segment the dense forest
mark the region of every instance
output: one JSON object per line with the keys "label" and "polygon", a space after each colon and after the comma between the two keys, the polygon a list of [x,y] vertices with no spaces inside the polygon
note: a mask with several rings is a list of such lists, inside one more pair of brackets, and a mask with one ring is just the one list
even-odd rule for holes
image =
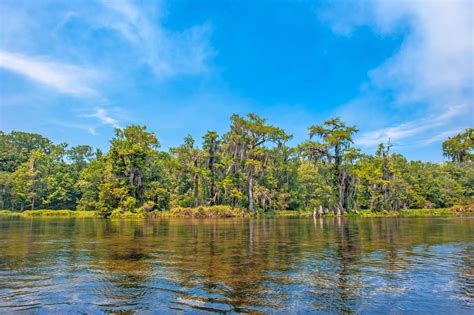
{"label": "dense forest", "polygon": [[116,130],[107,154],[86,145],[71,147],[64,143],[56,144],[41,135],[22,132],[0,133],[0,208],[21,211],[28,209],[67,209],[96,210],[105,216],[115,213],[165,211],[175,207],[189,207],[223,205],[260,212],[276,210],[305,210],[322,209],[336,213],[349,213],[357,209],[370,209],[374,211],[420,208],[449,207],[458,203],[469,202],[474,197],[474,129],[469,128],[464,132],[443,142],[442,152],[451,162],[439,163],[411,161],[392,151],[390,144],[381,144],[373,155],[365,154],[353,146],[353,135],[358,132],[356,126],[348,126],[338,117],[308,128],[308,139],[295,147],[287,145],[292,136],[255,114],[249,114],[244,117],[233,114],[228,132],[222,135],[210,130],[203,136],[200,147],[192,136],[186,136],[182,144],[165,152],[159,150],[160,144],[156,136],[145,127],[134,125]]}

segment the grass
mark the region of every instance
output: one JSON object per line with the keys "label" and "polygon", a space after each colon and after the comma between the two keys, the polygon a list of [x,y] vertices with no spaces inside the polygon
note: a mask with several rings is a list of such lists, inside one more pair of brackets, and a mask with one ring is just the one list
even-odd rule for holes
{"label": "grass", "polygon": [[313,215],[313,212],[309,211],[304,211],[284,210],[276,210],[278,211],[270,212],[269,215],[271,215],[285,217],[309,217]]}
{"label": "grass", "polygon": [[16,216],[20,215],[20,213],[11,211],[9,210],[0,210],[0,216]]}
{"label": "grass", "polygon": [[366,218],[375,217],[386,217],[399,216],[401,213],[397,211],[389,211],[385,210],[380,212],[369,210],[359,210],[353,213],[345,214],[345,216],[350,217],[362,217]]}
{"label": "grass", "polygon": [[[450,208],[424,209],[411,209],[396,211],[392,211],[386,210],[377,212],[370,210],[358,210],[354,212],[342,215],[345,217],[362,217],[366,218],[375,217],[383,217],[406,216],[450,216],[459,214],[465,212],[464,209],[457,206]],[[302,211],[275,211],[275,216],[298,217],[306,217],[314,215],[312,212]],[[333,214],[327,214],[322,217],[333,217]]]}
{"label": "grass", "polygon": [[204,218],[218,218],[241,217],[248,216],[249,212],[245,209],[237,208],[233,208],[229,206],[219,205],[215,206],[205,207],[201,206],[196,208],[174,208],[169,211],[158,212],[154,212],[149,216],[154,217],[181,217]]}
{"label": "grass", "polygon": [[133,218],[137,219],[146,218],[147,216],[148,215],[144,213],[130,212],[115,212],[113,211],[110,217],[111,218]]}
{"label": "grass", "polygon": [[438,209],[412,209],[402,210],[401,212],[403,216],[421,216],[425,215],[436,216],[447,216],[459,213],[452,208],[440,208]]}
{"label": "grass", "polygon": [[[194,208],[174,208],[169,211],[155,211],[150,213],[132,212],[125,212],[113,211],[110,218],[134,218],[141,219],[149,217],[153,218],[160,217],[181,217],[204,218],[216,218],[243,217],[249,215],[248,210],[237,208],[233,208],[229,206],[221,206],[200,207]],[[63,217],[101,217],[96,211],[64,210],[57,210],[45,209],[43,210],[28,210],[21,212],[16,212],[8,210],[0,210],[0,216],[10,216],[33,217],[54,217],[58,216]]]}
{"label": "grass", "polygon": [[397,211],[387,211],[387,210],[380,212],[376,212],[369,210],[362,210],[352,214],[348,214],[347,216],[360,217],[376,217],[399,216],[405,217],[414,216],[451,216],[460,214],[466,212],[471,212],[466,210],[465,212],[463,208],[461,212],[458,207],[454,207],[450,208],[446,208],[426,209],[409,209]]}
{"label": "grass", "polygon": [[21,212],[16,212],[8,210],[0,210],[0,215],[13,216],[35,217],[40,216],[58,216],[65,217],[63,216],[86,217],[94,217],[98,216],[97,211],[90,211],[68,210],[57,210],[46,209],[42,210],[28,210]]}
{"label": "grass", "polygon": [[[202,206],[195,208],[174,208],[169,211],[154,211],[149,213],[129,212],[113,212],[110,218],[134,218],[141,219],[145,218],[174,217],[203,218],[219,218],[242,217],[253,216],[246,209],[238,208],[233,208],[229,206],[220,205],[207,207]],[[406,216],[451,216],[466,212],[473,212],[472,207],[467,208],[465,207],[455,206],[451,208],[425,209],[410,209],[398,211],[386,211],[376,212],[369,210],[359,210],[343,216],[347,217],[362,217],[366,218],[375,217]],[[56,210],[47,209],[43,210],[28,210],[21,212],[16,212],[8,210],[0,210],[0,216],[44,217],[52,217],[56,216],[65,217],[99,217],[99,214],[95,211],[65,210]],[[310,211],[301,211],[281,210],[277,211],[264,213],[259,215],[267,216],[288,217],[311,217],[314,213]],[[330,217],[335,216],[332,214],[327,214],[323,217]]]}

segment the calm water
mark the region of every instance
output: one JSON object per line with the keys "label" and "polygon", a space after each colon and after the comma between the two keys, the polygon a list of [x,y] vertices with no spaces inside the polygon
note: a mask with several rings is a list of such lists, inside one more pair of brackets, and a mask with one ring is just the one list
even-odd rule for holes
{"label": "calm water", "polygon": [[323,219],[303,218],[201,220],[109,220],[85,218],[62,219],[58,218],[34,219],[0,218],[0,313],[19,311],[27,313],[47,313],[84,312],[88,313],[119,312],[159,313],[242,312],[297,313],[301,312],[386,313],[416,312],[452,314],[474,313],[474,217],[452,218]]}

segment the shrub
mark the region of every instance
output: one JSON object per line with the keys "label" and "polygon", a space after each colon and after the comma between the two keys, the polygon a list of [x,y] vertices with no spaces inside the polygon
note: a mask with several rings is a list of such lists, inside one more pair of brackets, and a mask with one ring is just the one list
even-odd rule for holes
{"label": "shrub", "polygon": [[144,203],[143,206],[138,209],[138,212],[141,213],[148,213],[154,210],[155,206],[155,203],[151,201],[148,201]]}
{"label": "shrub", "polygon": [[240,217],[244,216],[249,213],[247,210],[239,208],[233,208],[229,206],[223,205],[214,206],[206,207],[202,206],[195,208],[186,207],[185,209],[180,207],[171,209],[170,214],[175,217],[182,217],[205,218],[217,218]]}

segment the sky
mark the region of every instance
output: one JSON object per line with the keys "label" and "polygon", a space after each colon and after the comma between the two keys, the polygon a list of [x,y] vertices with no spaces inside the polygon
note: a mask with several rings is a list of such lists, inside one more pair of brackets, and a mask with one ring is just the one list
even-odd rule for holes
{"label": "sky", "polygon": [[231,114],[256,113],[294,136],[290,144],[302,143],[308,136],[307,127],[337,116],[359,128],[354,144],[366,153],[373,153],[378,144],[390,140],[394,151],[412,159],[437,162],[443,160],[441,149],[442,141],[474,125],[474,5],[472,1],[453,0],[411,1],[228,1],[212,0],[190,1],[183,0],[163,1],[52,1],[0,0],[0,129],[6,132],[13,130],[40,133],[57,142],[66,142],[71,145],[88,144],[106,150],[116,128],[134,124],[145,125],[157,135],[163,149],[179,145],[188,133],[198,140],[209,129],[222,134],[227,132]]}

